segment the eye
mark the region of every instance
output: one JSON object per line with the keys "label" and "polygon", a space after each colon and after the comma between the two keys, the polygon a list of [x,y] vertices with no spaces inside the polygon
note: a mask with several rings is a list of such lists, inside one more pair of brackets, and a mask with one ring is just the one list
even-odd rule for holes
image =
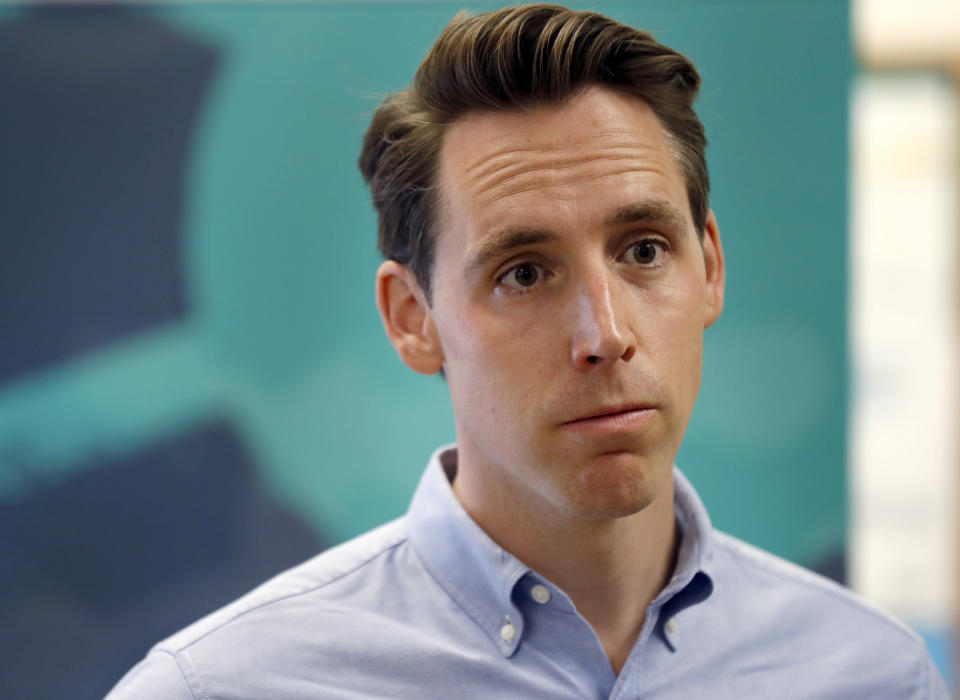
{"label": "eye", "polygon": [[521,290],[529,288],[533,286],[543,278],[545,274],[542,268],[538,265],[528,262],[523,262],[511,268],[498,279],[498,283],[503,285],[512,289]]}
{"label": "eye", "polygon": [[659,266],[659,260],[665,248],[665,244],[657,239],[651,239],[647,238],[636,242],[629,247],[624,255],[625,261],[632,263],[650,267],[654,267]]}

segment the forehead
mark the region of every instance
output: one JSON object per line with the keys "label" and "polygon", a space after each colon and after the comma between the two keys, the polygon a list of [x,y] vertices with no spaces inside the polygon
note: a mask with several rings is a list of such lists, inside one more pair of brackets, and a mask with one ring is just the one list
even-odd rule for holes
{"label": "forehead", "polygon": [[636,98],[605,88],[591,88],[562,104],[508,112],[482,112],[469,115],[452,124],[445,135],[440,161],[441,232],[462,227],[470,221],[478,234],[505,216],[554,218],[562,208],[575,206],[581,217],[592,215],[600,219],[608,219],[609,210],[643,199],[670,200],[688,216],[684,182],[668,136],[650,107]]}

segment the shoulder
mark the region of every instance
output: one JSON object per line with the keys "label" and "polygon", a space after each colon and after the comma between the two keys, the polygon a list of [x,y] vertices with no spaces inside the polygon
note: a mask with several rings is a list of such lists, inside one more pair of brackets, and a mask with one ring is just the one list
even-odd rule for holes
{"label": "shoulder", "polygon": [[752,604],[773,606],[811,604],[821,612],[842,616],[835,621],[856,620],[859,625],[867,625],[906,643],[923,645],[922,639],[897,619],[868,603],[849,589],[823,576],[722,532],[714,531],[716,556],[724,558],[727,572],[745,590],[749,590],[754,596]]}
{"label": "shoulder", "polygon": [[[323,648],[352,612],[362,613],[369,610],[379,588],[389,581],[406,579],[406,570],[419,565],[414,552],[408,546],[406,520],[400,518],[326,551],[307,561],[276,576],[252,591],[155,645],[146,658],[126,675],[108,697],[112,700],[130,697],[192,697],[210,683],[210,676],[236,677],[257,668],[289,666],[309,648]],[[143,693],[147,688],[164,688],[163,692]]]}
{"label": "shoulder", "polygon": [[713,604],[708,606],[714,622],[729,630],[739,630],[729,642],[741,652],[740,661],[751,674],[759,668],[775,668],[819,674],[827,687],[844,688],[861,697],[948,697],[922,638],[898,620],[865,601],[852,591],[824,577],[724,533],[715,531],[711,562],[714,583]]}
{"label": "shoulder", "polygon": [[247,594],[159,643],[156,648],[172,652],[180,651],[246,618],[254,617],[260,622],[268,622],[273,614],[283,617],[285,609],[297,605],[297,600],[308,596],[322,606],[323,601],[330,599],[342,604],[339,584],[352,579],[367,578],[371,568],[375,568],[406,542],[406,528],[404,518],[386,524],[328,550],[297,566],[279,574]]}

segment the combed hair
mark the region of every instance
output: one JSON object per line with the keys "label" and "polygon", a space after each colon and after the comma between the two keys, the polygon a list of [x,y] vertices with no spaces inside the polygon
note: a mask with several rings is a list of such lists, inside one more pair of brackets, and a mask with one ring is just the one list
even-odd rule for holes
{"label": "combed hair", "polygon": [[438,206],[437,185],[440,152],[446,127],[470,112],[517,110],[562,103],[590,86],[604,86],[627,93],[648,104],[664,128],[684,176],[693,223],[702,239],[708,207],[709,181],[705,158],[706,139],[703,126],[692,108],[701,80],[693,64],[683,55],[657,42],[651,35],[593,12],[575,11],[559,6],[541,4],[511,7],[476,15],[459,12],[441,34],[419,67],[409,88],[388,96],[376,110],[364,139],[359,165],[371,191],[379,222],[379,248],[384,257],[410,267],[429,302]]}

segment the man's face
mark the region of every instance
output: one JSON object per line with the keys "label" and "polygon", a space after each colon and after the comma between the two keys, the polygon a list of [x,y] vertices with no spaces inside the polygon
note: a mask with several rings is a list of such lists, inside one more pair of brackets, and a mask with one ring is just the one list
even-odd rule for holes
{"label": "man's face", "polygon": [[475,511],[524,510],[563,517],[608,518],[629,515],[648,506],[669,478],[700,384],[703,329],[718,317],[722,304],[723,260],[712,212],[702,246],[693,225],[683,179],[668,140],[650,108],[634,98],[596,87],[563,105],[513,113],[483,112],[454,122],[445,136],[440,165],[440,213],[429,315],[435,329],[453,402],[459,447],[458,495]]}

